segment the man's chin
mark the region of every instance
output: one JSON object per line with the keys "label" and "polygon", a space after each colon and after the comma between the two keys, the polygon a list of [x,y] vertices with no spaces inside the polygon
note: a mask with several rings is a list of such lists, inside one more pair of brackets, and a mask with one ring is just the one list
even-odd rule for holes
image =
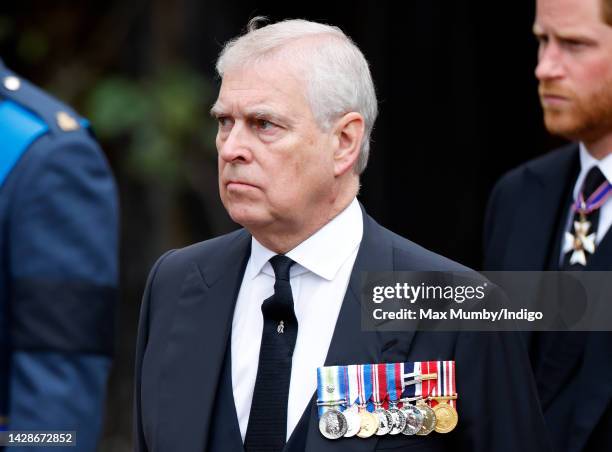
{"label": "man's chin", "polygon": [[266,221],[266,216],[261,212],[259,212],[251,206],[238,206],[227,209],[232,220],[236,223],[248,229],[256,228],[260,225]]}
{"label": "man's chin", "polygon": [[557,112],[546,112],[544,118],[545,126],[549,133],[571,140],[579,140],[581,136],[581,132],[583,128],[579,122],[572,118],[570,118],[565,114]]}

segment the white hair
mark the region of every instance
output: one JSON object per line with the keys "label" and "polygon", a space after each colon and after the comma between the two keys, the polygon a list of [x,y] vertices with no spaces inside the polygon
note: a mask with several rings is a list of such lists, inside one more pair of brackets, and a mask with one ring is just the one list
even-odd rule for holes
{"label": "white hair", "polygon": [[[287,20],[257,28],[258,24],[266,18],[256,17],[250,21],[246,33],[226,43],[217,61],[216,68],[218,73],[222,78],[226,71],[245,67],[279,55],[284,49],[288,51],[281,56],[288,57],[288,62],[297,66],[298,72],[307,82],[306,96],[319,127],[324,130],[329,130],[335,120],[349,112],[359,112],[364,118],[364,135],[358,159],[354,169],[356,174],[361,174],[366,167],[369,154],[371,133],[378,112],[376,94],[367,61],[356,45],[337,27],[299,19]],[[288,49],[288,44],[294,44]]]}

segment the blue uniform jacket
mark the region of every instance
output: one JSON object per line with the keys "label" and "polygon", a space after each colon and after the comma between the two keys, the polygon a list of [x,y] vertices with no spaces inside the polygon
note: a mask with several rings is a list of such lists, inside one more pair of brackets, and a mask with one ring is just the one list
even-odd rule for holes
{"label": "blue uniform jacket", "polygon": [[[87,128],[87,123],[68,107],[9,71],[0,61],[0,430],[76,430],[77,446],[64,449],[70,451],[95,451],[101,428],[106,386],[112,355],[118,273],[118,205],[115,182],[103,154]],[[50,451],[58,452],[64,448],[52,447]]]}

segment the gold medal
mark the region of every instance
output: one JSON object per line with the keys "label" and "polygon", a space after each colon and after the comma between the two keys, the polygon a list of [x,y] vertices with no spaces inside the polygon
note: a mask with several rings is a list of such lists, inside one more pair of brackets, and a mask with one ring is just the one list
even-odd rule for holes
{"label": "gold medal", "polygon": [[433,409],[437,421],[435,427],[435,431],[439,433],[447,433],[453,430],[456,426],[458,422],[458,413],[446,400],[442,400]]}
{"label": "gold medal", "polygon": [[372,436],[377,432],[379,423],[379,418],[375,415],[365,409],[359,411],[360,421],[360,429],[356,436],[363,438],[368,438]]}

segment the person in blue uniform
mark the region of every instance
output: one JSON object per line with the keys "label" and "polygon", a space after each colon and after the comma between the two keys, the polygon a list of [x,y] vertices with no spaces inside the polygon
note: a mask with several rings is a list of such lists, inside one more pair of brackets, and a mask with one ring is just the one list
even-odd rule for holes
{"label": "person in blue uniform", "polygon": [[[39,431],[62,430],[76,431],[76,447],[65,448],[74,452],[96,450],[101,429],[107,379],[111,365],[118,276],[118,204],[116,186],[107,161],[91,133],[87,122],[67,106],[13,73],[0,61],[0,429],[13,431],[32,430]],[[64,448],[52,447],[56,452]]]}

